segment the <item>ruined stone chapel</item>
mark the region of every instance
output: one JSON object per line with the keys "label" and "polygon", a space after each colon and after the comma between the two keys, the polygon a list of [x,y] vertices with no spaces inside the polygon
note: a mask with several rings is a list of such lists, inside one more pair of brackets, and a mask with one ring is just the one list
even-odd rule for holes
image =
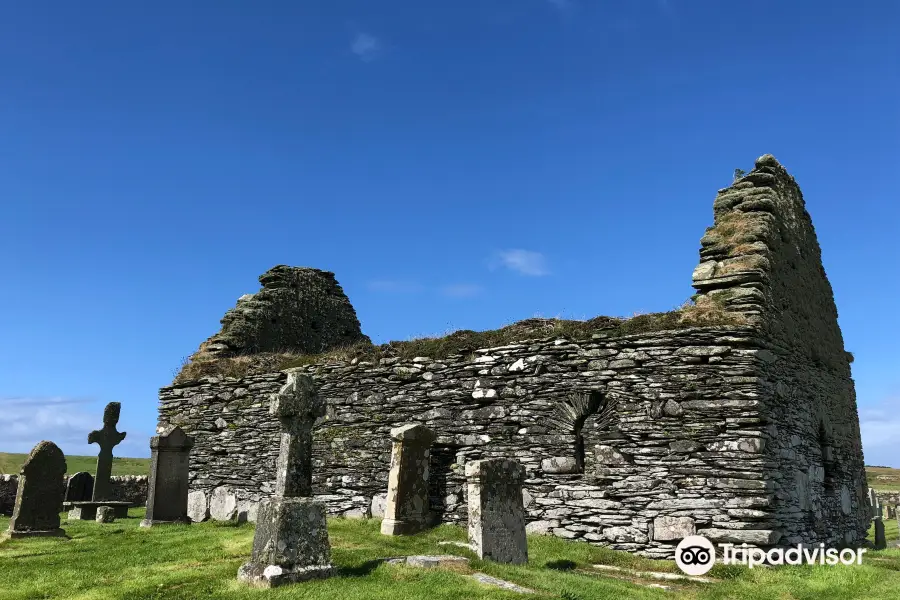
{"label": "ruined stone chapel", "polygon": [[375,345],[362,333],[356,313],[331,272],[278,266],[260,276],[261,291],[244,297],[223,317],[221,331],[202,344],[172,383],[159,393],[159,428],[177,425],[196,440],[190,459],[191,509],[253,518],[257,502],[273,495],[279,431],[277,419],[269,415],[269,398],[285,384],[287,367],[311,376],[329,408],[314,428],[313,491],[333,515],[368,517],[387,487],[392,428],[419,422],[437,434],[430,455],[430,505],[433,522],[466,522],[465,464],[482,458],[513,458],[527,469],[523,492],[529,531],[583,540],[652,557],[672,557],[678,540],[695,533],[716,541],[770,547],[803,543],[860,544],[870,522],[850,353],[844,347],[831,287],[824,271],[816,235],[798,184],[773,157],[766,155],[714,199],[714,222],[702,238],[692,301],[674,311],[620,319],[600,317],[586,321],[531,319],[493,332],[457,332],[444,338]]}

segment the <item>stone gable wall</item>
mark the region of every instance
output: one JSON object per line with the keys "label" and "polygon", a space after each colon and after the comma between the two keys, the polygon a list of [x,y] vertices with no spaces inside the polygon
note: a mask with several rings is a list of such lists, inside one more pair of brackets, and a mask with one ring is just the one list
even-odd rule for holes
{"label": "stone gable wall", "polygon": [[693,276],[698,302],[718,299],[728,310],[744,313],[770,344],[774,354],[765,374],[774,384],[764,409],[773,443],[768,448],[783,534],[790,544],[815,538],[833,544],[854,542],[867,524],[865,475],[854,384],[851,378],[849,354],[844,349],[832,289],[822,265],[821,250],[801,192],[794,178],[769,154],[758,159],[753,170],[719,193],[714,203],[715,222],[701,241],[701,261]]}

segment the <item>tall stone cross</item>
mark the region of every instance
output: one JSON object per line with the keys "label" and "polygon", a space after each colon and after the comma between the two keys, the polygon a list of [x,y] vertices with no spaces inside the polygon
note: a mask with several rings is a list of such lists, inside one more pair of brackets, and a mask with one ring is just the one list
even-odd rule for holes
{"label": "tall stone cross", "polygon": [[119,420],[121,404],[117,402],[111,402],[105,407],[103,419],[104,425],[102,429],[93,431],[89,434],[87,440],[89,444],[97,443],[100,447],[98,457],[92,497],[92,501],[111,500],[110,478],[112,466],[113,448],[121,442],[126,436],[126,432],[117,432],[116,427]]}
{"label": "tall stone cross", "polygon": [[279,454],[276,464],[276,482],[275,495],[279,497],[312,497],[312,431],[316,419],[326,413],[326,402],[317,394],[313,381],[309,376],[289,370],[287,382],[272,398],[269,412],[280,420],[282,429]]}

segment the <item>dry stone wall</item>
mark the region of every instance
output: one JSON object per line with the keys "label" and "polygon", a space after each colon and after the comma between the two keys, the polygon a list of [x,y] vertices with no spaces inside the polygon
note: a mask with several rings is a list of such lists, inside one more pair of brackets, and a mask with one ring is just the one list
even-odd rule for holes
{"label": "dry stone wall", "polygon": [[[526,467],[524,494],[530,529],[658,556],[672,556],[671,524],[725,540],[763,544],[778,542],[770,464],[762,453],[770,436],[760,409],[763,394],[772,387],[763,377],[770,351],[750,328],[697,329],[581,341],[546,339],[483,350],[438,361],[423,357],[405,361],[384,358],[378,363],[313,365],[306,368],[328,403],[328,414],[318,422],[314,437],[314,492],[333,514],[367,515],[373,497],[386,491],[391,449],[390,428],[419,422],[439,433],[431,453],[431,504],[435,521],[466,522],[465,463],[487,458],[511,458]],[[197,440],[191,456],[191,488],[211,498],[225,487],[235,498],[238,513],[273,493],[279,428],[268,413],[269,397],[286,382],[284,372],[237,379],[210,378],[160,390],[160,428],[177,424]]]}
{"label": "dry stone wall", "polygon": [[771,351],[762,371],[765,379],[774,383],[762,406],[771,440],[765,454],[773,464],[770,475],[778,505],[778,518],[787,543],[816,539],[833,544],[853,543],[869,520],[864,510],[866,485],[855,392],[850,370],[850,356],[844,348],[832,290],[822,265],[821,250],[801,192],[795,180],[770,154],[758,159],[753,170],[719,193],[714,204],[715,223],[701,241],[701,262],[692,276],[698,303],[716,300],[728,310],[744,313],[769,343]]}
{"label": "dry stone wall", "polygon": [[[111,481],[111,500],[131,502],[132,506],[142,506],[146,504],[147,496],[147,476],[112,476]],[[18,475],[0,474],[0,514],[8,515],[12,513],[18,486]],[[65,477],[66,483],[69,477]]]}

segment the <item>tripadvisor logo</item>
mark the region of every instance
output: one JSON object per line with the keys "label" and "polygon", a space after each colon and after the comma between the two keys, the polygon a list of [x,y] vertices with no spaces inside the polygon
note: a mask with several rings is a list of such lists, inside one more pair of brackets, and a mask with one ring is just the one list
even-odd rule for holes
{"label": "tripadvisor logo", "polygon": [[695,576],[707,573],[713,567],[715,560],[715,549],[712,543],[704,536],[687,536],[676,546],[675,559],[677,565],[684,573]]}
{"label": "tripadvisor logo", "polygon": [[[745,543],[738,546],[730,544],[721,544],[723,564],[743,564],[752,569],[759,564],[785,565],[815,564],[833,566],[839,563],[846,565],[861,564],[865,548],[856,549],[846,548],[839,550],[835,548],[825,548],[824,542],[815,547],[799,544],[795,547],[785,548],[774,548],[767,551],[760,548],[750,547]],[[684,538],[676,547],[675,560],[678,567],[686,574],[695,576],[707,573],[715,563],[716,552],[713,544],[706,537],[694,535]]]}

